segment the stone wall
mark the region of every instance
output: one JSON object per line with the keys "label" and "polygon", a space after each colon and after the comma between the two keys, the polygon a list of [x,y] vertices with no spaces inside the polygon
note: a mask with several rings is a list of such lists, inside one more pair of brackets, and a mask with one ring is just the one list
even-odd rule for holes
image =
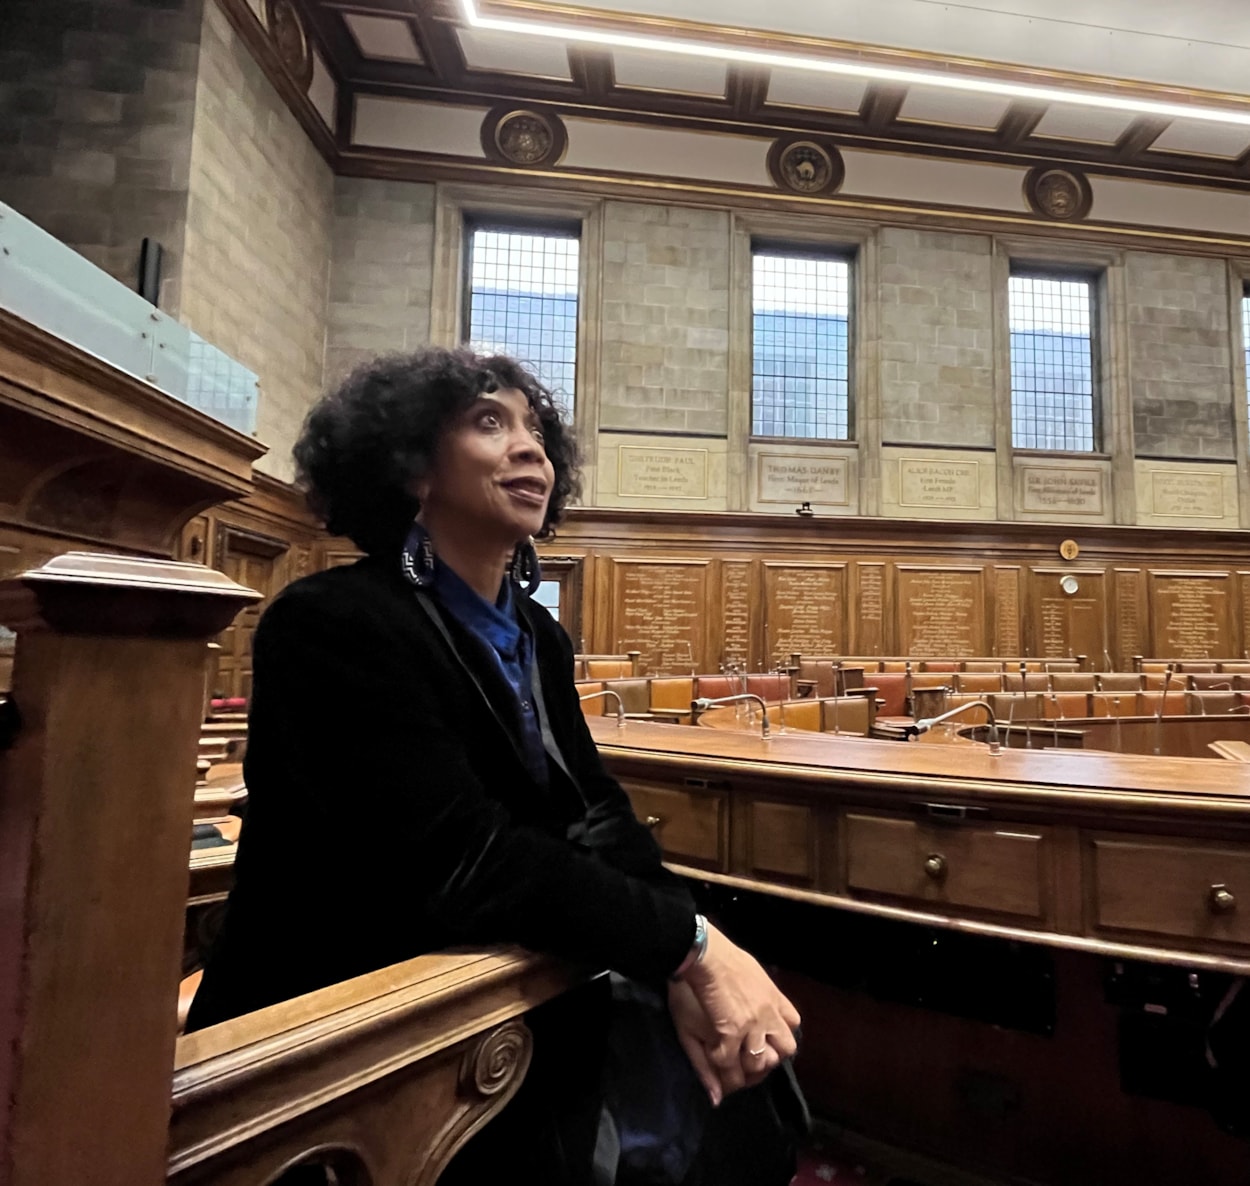
{"label": "stone wall", "polygon": [[729,295],[730,291],[730,229],[728,212],[609,201],[605,206],[602,278],[603,300],[601,318],[602,351],[600,429],[726,435],[728,426]]}
{"label": "stone wall", "polygon": [[191,150],[191,185],[187,211],[181,307],[182,320],[200,335],[257,373],[260,383],[257,435],[271,450],[258,467],[281,479],[292,476],[290,451],[307,408],[321,391],[326,343],[326,314],[334,204],[334,179],[329,168],[214,2],[205,7],[201,58]]}
{"label": "stone wall", "polygon": [[0,199],[130,287],[137,288],[141,240],[148,236],[164,246],[162,307],[177,315],[184,221],[186,212],[203,0],[6,0],[0,7]]}
{"label": "stone wall", "polygon": [[1233,339],[1230,323],[1227,269],[1221,260],[1133,252],[1126,259],[1131,382],[1135,451],[1138,456],[1232,461],[1235,457],[1232,377]]}
{"label": "stone wall", "polygon": [[363,360],[385,351],[412,350],[429,343],[434,231],[434,186],[368,179],[338,178],[336,182],[325,372],[330,383]]}
{"label": "stone wall", "polygon": [[882,439],[887,443],[994,447],[995,440],[995,402],[991,242],[989,237],[884,227],[880,236],[880,283],[879,287]]}

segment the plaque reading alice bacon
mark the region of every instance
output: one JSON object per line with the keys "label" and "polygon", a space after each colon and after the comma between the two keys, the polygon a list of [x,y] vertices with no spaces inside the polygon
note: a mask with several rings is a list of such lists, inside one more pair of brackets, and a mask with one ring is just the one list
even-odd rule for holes
{"label": "plaque reading alice bacon", "polygon": [[613,633],[620,651],[638,650],[642,655],[646,673],[650,675],[686,673],[706,669],[706,621],[708,597],[708,561],[617,561],[614,566]]}
{"label": "plaque reading alice bacon", "polygon": [[906,655],[957,656],[984,654],[983,574],[980,569],[911,569],[900,566],[897,575],[901,641]]}
{"label": "plaque reading alice bacon", "polygon": [[767,656],[773,661],[783,661],[795,653],[813,656],[831,656],[844,650],[845,565],[793,566],[768,564],[765,569],[767,618]]}

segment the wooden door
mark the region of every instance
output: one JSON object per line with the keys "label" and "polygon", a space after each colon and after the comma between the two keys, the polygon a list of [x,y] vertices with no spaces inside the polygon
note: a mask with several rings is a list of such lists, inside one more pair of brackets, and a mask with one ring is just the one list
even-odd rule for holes
{"label": "wooden door", "polygon": [[227,529],[223,532],[217,548],[217,567],[238,583],[262,594],[262,600],[247,606],[217,640],[221,648],[217,658],[217,671],[213,692],[214,696],[250,698],[252,679],[252,645],[256,626],[264,609],[278,590],[279,564],[287,545],[283,542]]}

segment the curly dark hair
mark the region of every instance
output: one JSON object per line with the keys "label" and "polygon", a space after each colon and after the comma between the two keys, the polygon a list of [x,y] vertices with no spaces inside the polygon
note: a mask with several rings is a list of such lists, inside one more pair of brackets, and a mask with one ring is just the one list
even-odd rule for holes
{"label": "curly dark hair", "polygon": [[413,479],[422,476],[431,465],[438,442],[449,423],[482,394],[504,388],[520,389],[539,418],[546,452],[554,468],[555,482],[540,537],[547,538],[580,487],[576,442],[550,391],[524,365],[504,355],[481,356],[468,349],[427,348],[412,354],[385,355],[360,366],[310,410],[293,451],[299,483],[304,487],[310,509],[322,519],[330,533],[347,536],[368,554],[398,550],[420,505],[410,491]]}

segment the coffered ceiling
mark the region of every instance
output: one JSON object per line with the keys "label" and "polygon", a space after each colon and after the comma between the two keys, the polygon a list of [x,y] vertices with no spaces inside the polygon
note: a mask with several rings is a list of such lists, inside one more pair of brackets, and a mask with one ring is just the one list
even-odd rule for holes
{"label": "coffered ceiling", "polygon": [[505,0],[296,0],[309,32],[338,86],[337,141],[349,146],[353,96],[380,95],[489,107],[501,102],[544,105],[560,114],[763,136],[787,132],[821,133],[846,146],[995,161],[1059,161],[1083,165],[1092,172],[1250,190],[1250,6],[1243,0],[1085,0],[966,0],[962,5],[924,0],[770,0],[578,0],[574,3]]}

